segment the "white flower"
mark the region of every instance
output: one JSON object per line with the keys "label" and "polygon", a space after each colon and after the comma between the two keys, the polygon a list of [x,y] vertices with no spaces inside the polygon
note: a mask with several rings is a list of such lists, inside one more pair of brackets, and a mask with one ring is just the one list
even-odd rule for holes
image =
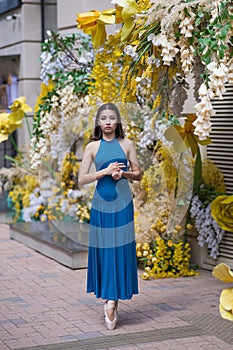
{"label": "white flower", "polygon": [[77,199],[77,198],[81,198],[84,194],[82,191],[78,190],[73,190],[69,189],[68,192],[68,198]]}
{"label": "white flower", "polygon": [[215,114],[215,110],[214,112],[211,102],[211,101],[208,95],[208,91],[205,85],[206,84],[202,84],[199,90],[199,95],[201,99],[199,103],[194,106],[194,108],[196,111],[197,119],[192,123],[195,127],[194,134],[198,136],[200,140],[205,140],[209,135],[211,131],[211,126],[210,117]]}
{"label": "white flower", "polygon": [[233,84],[233,58],[231,58],[227,64],[228,68],[228,80],[229,84]]}
{"label": "white flower", "polygon": [[124,53],[129,56],[133,58],[133,60],[136,60],[138,57],[138,53],[136,51],[136,47],[130,46],[132,45],[127,45],[124,49]]}
{"label": "white flower", "polygon": [[46,214],[41,214],[40,217],[40,221],[47,221],[48,218]]}
{"label": "white flower", "polygon": [[182,69],[186,75],[187,74],[190,72],[190,71],[193,65],[194,59],[194,51],[195,51],[192,45],[190,45],[185,41],[187,40],[181,40],[179,41],[181,60],[182,65]]}
{"label": "white flower", "polygon": [[153,33],[152,33],[148,35],[147,39],[148,41],[152,41],[153,45],[158,47],[159,45],[160,47],[161,43],[160,38]]}
{"label": "white flower", "polygon": [[156,68],[158,68],[161,64],[160,59],[156,58],[155,56],[151,56],[146,58],[146,63],[149,65],[155,64]]}
{"label": "white flower", "polygon": [[202,97],[207,95],[208,93],[206,85],[203,83],[202,83],[198,91],[199,96]]}
{"label": "white flower", "polygon": [[194,28],[191,22],[191,17],[185,17],[180,23],[179,28],[181,28],[180,33],[184,35],[184,37],[189,38],[187,37],[192,37],[192,32]]}
{"label": "white flower", "polygon": [[209,93],[210,98],[218,97],[219,99],[223,99],[223,98],[222,94],[226,91],[225,86],[225,84],[227,81],[228,67],[222,63],[218,64],[218,63],[214,61],[207,65],[207,69],[212,72],[209,76],[210,82],[208,91]]}
{"label": "white flower", "polygon": [[176,47],[176,43],[174,39],[172,38],[168,38],[166,35],[162,34],[155,36],[153,33],[148,36],[147,40],[152,42],[154,46],[162,46],[162,53],[161,53],[164,64],[165,65],[170,65],[170,62],[173,61],[174,56],[178,53],[179,49]]}

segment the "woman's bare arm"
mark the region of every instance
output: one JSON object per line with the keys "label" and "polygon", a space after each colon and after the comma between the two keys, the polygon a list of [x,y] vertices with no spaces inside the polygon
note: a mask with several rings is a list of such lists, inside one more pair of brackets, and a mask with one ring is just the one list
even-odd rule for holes
{"label": "woman's bare arm", "polygon": [[130,170],[128,171],[124,171],[122,174],[122,176],[130,180],[137,180],[137,181],[141,180],[141,178],[142,176],[140,167],[138,161],[135,148],[134,147],[133,142],[129,140],[127,140],[127,149],[128,157],[130,165]]}

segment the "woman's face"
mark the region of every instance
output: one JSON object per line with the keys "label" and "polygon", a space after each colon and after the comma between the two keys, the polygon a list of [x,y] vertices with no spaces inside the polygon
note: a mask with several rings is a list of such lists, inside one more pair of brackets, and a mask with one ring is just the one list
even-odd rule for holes
{"label": "woman's face", "polygon": [[116,112],[113,110],[106,109],[106,110],[101,111],[98,122],[98,124],[104,134],[115,134],[115,130],[118,124]]}

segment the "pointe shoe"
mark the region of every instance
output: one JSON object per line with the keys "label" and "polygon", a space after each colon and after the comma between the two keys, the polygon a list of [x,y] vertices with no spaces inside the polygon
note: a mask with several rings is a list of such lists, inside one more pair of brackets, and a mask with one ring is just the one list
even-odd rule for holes
{"label": "pointe shoe", "polygon": [[[118,321],[118,310],[117,312],[118,301],[111,300],[107,300],[105,303],[104,308],[105,322],[107,329],[111,330],[115,329]],[[111,310],[110,309],[114,310],[114,316],[113,320],[110,320],[108,316],[107,310]]]}

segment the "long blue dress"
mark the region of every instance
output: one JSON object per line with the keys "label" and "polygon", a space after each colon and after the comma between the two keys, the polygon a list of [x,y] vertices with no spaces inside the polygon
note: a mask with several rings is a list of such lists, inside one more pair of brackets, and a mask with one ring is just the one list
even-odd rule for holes
{"label": "long blue dress", "polygon": [[[131,299],[134,294],[138,294],[137,266],[135,240],[134,227],[134,214],[132,196],[127,179],[123,178],[117,181],[110,176],[105,176],[98,180],[92,201],[92,206],[90,218],[89,246],[88,259],[87,288],[87,292],[92,292],[99,298],[112,300],[125,299]],[[116,161],[125,163],[125,168],[122,170],[127,170],[127,158],[118,140],[115,138],[109,141],[101,139],[99,148],[94,161],[97,171],[105,168],[111,163]]]}

